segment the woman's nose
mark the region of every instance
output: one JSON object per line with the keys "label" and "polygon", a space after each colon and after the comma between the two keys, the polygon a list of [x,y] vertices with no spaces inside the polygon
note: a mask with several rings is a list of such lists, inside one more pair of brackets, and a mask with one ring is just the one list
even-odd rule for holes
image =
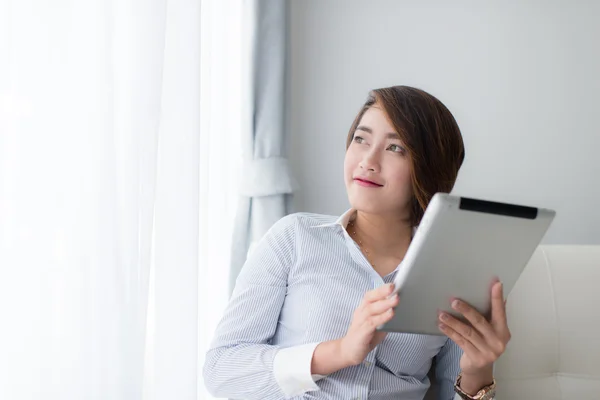
{"label": "woman's nose", "polygon": [[359,165],[362,169],[373,172],[379,172],[379,157],[375,153],[374,151],[370,151],[366,153],[365,153]]}

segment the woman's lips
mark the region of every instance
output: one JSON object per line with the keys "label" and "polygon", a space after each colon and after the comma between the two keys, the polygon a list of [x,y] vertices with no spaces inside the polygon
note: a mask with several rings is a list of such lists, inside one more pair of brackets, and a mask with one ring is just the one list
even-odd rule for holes
{"label": "woman's lips", "polygon": [[379,187],[384,186],[371,181],[359,178],[354,178],[354,181],[361,186],[368,187]]}

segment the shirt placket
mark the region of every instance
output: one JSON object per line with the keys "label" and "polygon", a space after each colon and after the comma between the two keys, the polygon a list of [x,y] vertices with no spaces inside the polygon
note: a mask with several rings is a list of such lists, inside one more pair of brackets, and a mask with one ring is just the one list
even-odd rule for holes
{"label": "shirt placket", "polygon": [[378,288],[385,283],[383,278],[379,275],[371,265],[354,240],[350,236],[345,229],[341,226],[346,242],[347,246],[353,260],[359,265],[363,268],[367,270],[371,278],[372,284],[372,289]]}

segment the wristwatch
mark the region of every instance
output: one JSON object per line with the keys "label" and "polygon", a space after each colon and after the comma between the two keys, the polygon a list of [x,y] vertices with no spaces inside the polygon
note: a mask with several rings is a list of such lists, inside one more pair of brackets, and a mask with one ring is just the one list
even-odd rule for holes
{"label": "wristwatch", "polygon": [[481,389],[473,396],[466,393],[461,389],[460,385],[462,377],[462,373],[460,373],[457,378],[454,388],[455,392],[464,400],[492,400],[496,393],[496,381],[494,380],[491,384],[486,386]]}

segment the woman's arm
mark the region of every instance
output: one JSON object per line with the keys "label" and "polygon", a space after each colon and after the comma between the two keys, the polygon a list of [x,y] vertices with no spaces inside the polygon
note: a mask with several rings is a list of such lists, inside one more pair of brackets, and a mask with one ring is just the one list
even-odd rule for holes
{"label": "woman's arm", "polygon": [[274,359],[280,349],[270,343],[277,327],[279,315],[285,299],[288,273],[295,260],[295,226],[296,216],[288,216],[276,223],[251,253],[241,272],[229,303],[215,334],[215,338],[207,354],[203,372],[205,384],[210,392],[217,397],[225,397],[251,399],[281,399],[286,397],[275,376],[274,367]]}
{"label": "woman's arm", "polygon": [[324,376],[328,375],[347,367],[351,366],[351,363],[344,359],[341,349],[341,339],[335,340],[320,343],[315,349],[312,359],[311,366],[311,370],[313,374]]}
{"label": "woman's arm", "polygon": [[214,341],[207,355],[204,370],[205,385],[214,396],[250,399],[278,399],[297,396],[320,388],[314,382],[320,378],[347,367],[360,364],[371,350],[384,339],[386,333],[377,331],[376,327],[390,320],[393,316],[392,307],[398,304],[398,296],[388,298],[394,288],[391,284],[382,286],[365,294],[363,300],[354,313],[351,325],[343,338],[329,342],[305,344],[286,348],[270,345],[286,295],[288,271],[295,262],[295,215],[280,220],[265,236],[251,254],[243,268],[224,316],[217,329]]}

